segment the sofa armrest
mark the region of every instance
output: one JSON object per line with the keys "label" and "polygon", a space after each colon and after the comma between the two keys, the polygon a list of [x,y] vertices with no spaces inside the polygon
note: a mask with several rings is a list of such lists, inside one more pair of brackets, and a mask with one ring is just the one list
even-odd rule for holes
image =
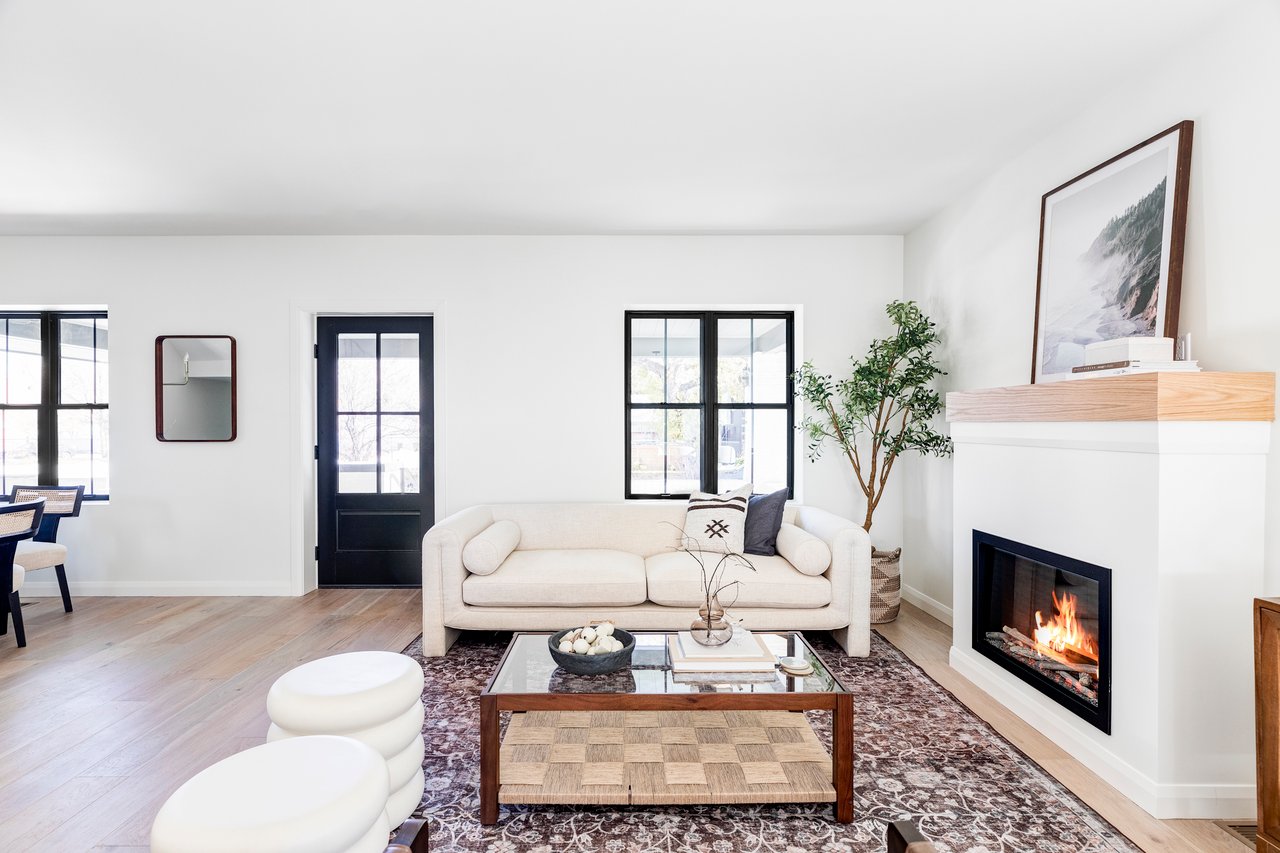
{"label": "sofa armrest", "polygon": [[477,506],[465,509],[436,523],[424,536],[422,546],[423,620],[423,656],[442,656],[453,640],[445,626],[446,613],[462,605],[462,584],[467,574],[462,562],[462,551],[467,542],[484,530],[494,521],[489,507]]}
{"label": "sofa armrest", "polygon": [[857,523],[813,506],[798,506],[796,510],[796,525],[827,543],[832,553],[832,564],[826,575],[832,586],[833,606],[847,607],[848,627],[836,632],[836,637],[849,655],[866,656],[870,651],[870,598],[872,545],[869,534]]}

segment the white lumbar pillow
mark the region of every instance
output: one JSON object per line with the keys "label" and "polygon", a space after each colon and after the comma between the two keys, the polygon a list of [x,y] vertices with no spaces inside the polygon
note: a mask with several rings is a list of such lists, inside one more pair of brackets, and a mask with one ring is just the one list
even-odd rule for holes
{"label": "white lumbar pillow", "polygon": [[784,557],[796,569],[804,574],[814,576],[823,574],[830,566],[832,557],[830,549],[824,541],[793,524],[783,523],[780,527],[776,546],[778,554]]}
{"label": "white lumbar pillow", "polygon": [[692,552],[698,550],[741,554],[744,548],[747,507],[752,491],[752,484],[747,484],[738,489],[719,495],[696,492],[690,496],[684,526],[684,547]]}
{"label": "white lumbar pillow", "polygon": [[475,574],[486,575],[494,573],[519,544],[521,535],[520,527],[512,520],[498,520],[474,537],[464,546],[462,555],[463,563],[467,570]]}

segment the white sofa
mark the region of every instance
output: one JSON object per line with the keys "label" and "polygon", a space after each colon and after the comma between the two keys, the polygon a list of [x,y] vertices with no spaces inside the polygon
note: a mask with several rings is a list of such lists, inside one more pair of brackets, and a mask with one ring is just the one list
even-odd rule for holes
{"label": "white sofa", "polygon": [[[459,512],[435,524],[423,539],[423,654],[442,656],[462,630],[555,630],[608,617],[629,630],[672,630],[688,628],[699,604],[700,572],[692,556],[676,549],[685,512],[684,502],[654,502],[480,505]],[[819,575],[802,574],[785,557],[748,556],[757,571],[731,570],[728,578],[741,578],[736,604],[722,603],[751,630],[830,630],[848,655],[867,656],[870,644],[870,536],[857,524],[812,506],[788,506],[783,519],[824,542],[830,551],[830,565]],[[519,543],[509,554],[498,548],[496,569],[487,574],[472,573],[464,565],[463,551],[472,540],[503,519],[518,525]]]}

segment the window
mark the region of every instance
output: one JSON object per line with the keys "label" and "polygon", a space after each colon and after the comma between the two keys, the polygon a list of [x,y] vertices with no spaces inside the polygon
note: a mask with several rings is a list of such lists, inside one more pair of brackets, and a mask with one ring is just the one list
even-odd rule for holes
{"label": "window", "polygon": [[0,491],[7,495],[14,485],[85,485],[85,499],[105,499],[109,493],[108,384],[108,322],[106,312],[45,312],[37,313],[0,313]]}
{"label": "window", "polygon": [[751,483],[758,494],[793,487],[793,424],[794,316],[791,312],[673,312],[626,312],[626,498],[683,498],[696,490],[717,493]]}

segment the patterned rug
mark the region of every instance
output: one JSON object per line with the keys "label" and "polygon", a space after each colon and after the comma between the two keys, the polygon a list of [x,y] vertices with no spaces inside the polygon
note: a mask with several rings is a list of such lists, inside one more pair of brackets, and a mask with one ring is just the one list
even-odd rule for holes
{"label": "patterned rug", "polygon": [[[855,823],[836,824],[827,805],[660,807],[502,807],[499,824],[485,828],[478,822],[478,697],[505,647],[508,635],[467,633],[445,657],[422,659],[418,641],[404,651],[420,660],[425,671],[426,790],[421,812],[429,821],[431,850],[494,853],[558,853],[570,851],[621,853],[882,853],[887,821],[910,818],[947,853],[1138,851],[1122,834],[1009,743],[878,634],[873,633],[870,658],[847,658],[826,634],[809,637],[814,648],[855,695]],[[830,748],[830,713],[810,715],[819,738]]]}

